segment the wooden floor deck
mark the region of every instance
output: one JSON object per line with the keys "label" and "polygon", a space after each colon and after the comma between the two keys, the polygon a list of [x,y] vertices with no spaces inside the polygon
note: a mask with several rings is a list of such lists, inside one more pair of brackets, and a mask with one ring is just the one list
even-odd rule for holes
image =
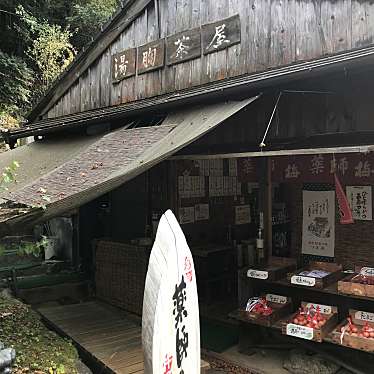
{"label": "wooden floor deck", "polygon": [[144,373],[143,366],[143,356],[141,344],[141,325],[132,320],[120,311],[98,302],[93,301],[77,304],[44,308],[40,308],[39,311],[43,317],[56,329],[68,336],[78,345],[113,372],[120,374],[140,374]]}

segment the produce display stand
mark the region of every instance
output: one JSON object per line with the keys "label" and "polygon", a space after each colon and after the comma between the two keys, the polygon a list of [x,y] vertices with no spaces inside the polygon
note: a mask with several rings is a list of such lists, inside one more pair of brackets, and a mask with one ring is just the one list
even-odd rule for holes
{"label": "produce display stand", "polygon": [[271,256],[265,265],[253,265],[247,272],[247,276],[250,278],[273,281],[281,279],[285,277],[287,273],[292,271],[296,269],[296,260],[289,258]]}
{"label": "produce display stand", "polygon": [[282,325],[282,334],[295,337],[302,338],[308,340],[312,340],[318,342],[322,342],[323,340],[331,331],[338,323],[338,319],[337,308],[334,306],[330,307],[330,306],[321,305],[307,302],[302,302],[302,307],[313,306],[322,310],[321,315],[325,320],[324,326],[310,327],[301,325],[296,322],[299,312],[294,313],[283,321],[281,321]]}
{"label": "produce display stand", "polygon": [[[342,266],[334,263],[320,262],[313,261],[309,263],[306,267],[299,269],[294,272],[287,274],[287,278],[290,283],[300,286],[307,287],[313,287],[322,289],[331,284],[336,282],[344,276]],[[322,277],[317,277],[305,275],[314,272],[324,272],[329,273]]]}
{"label": "produce display stand", "polygon": [[366,323],[369,328],[374,330],[374,315],[373,313],[351,309],[350,314],[353,324],[358,327],[358,332],[355,331],[353,335],[345,331],[344,334],[342,330],[348,323],[348,319],[346,319],[342,322],[335,328],[331,334],[332,341],[336,344],[352,348],[361,350],[367,352],[374,353],[374,333],[371,333],[371,337],[367,332],[367,337],[359,335],[359,331],[363,329]]}
{"label": "produce display stand", "polygon": [[273,325],[278,321],[284,317],[292,312],[292,304],[291,299],[283,296],[271,294],[267,294],[262,296],[267,300],[267,305],[274,311],[269,315],[265,315],[257,313],[253,311],[249,312],[244,309],[240,309],[230,314],[230,317],[238,320],[259,325],[269,327]]}
{"label": "produce display stand", "polygon": [[348,275],[339,281],[338,282],[338,289],[339,293],[351,295],[363,296],[365,297],[374,298],[374,277],[371,275],[367,278],[365,284],[364,282],[354,281],[360,274],[363,268],[364,273],[368,274],[374,274],[374,268],[365,268],[357,267],[355,273]]}

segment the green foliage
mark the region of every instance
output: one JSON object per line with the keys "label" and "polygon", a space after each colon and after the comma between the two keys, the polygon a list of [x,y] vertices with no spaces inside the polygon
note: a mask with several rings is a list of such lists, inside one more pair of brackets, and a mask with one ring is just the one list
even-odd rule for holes
{"label": "green foliage", "polygon": [[30,103],[31,87],[33,80],[33,74],[31,69],[30,69],[22,58],[8,55],[0,50],[0,118],[4,117],[26,107]]}
{"label": "green foliage", "polygon": [[8,186],[10,183],[14,183],[16,180],[16,171],[19,167],[20,166],[18,162],[17,161],[13,161],[10,166],[6,167],[3,172],[1,177],[0,178],[0,191],[6,191],[8,190]]}
{"label": "green foliage", "polygon": [[75,1],[75,3],[72,7],[71,14],[68,18],[68,21],[71,27],[75,32],[73,37],[74,43],[81,48],[91,41],[94,36],[99,32],[101,27],[110,17],[114,12],[118,5],[118,0],[87,0],[85,1]]}
{"label": "green foliage", "polygon": [[12,371],[16,374],[26,373],[77,374],[76,363],[78,357],[77,351],[69,341],[60,337],[53,332],[48,330],[40,320],[37,314],[30,308],[24,304],[13,299],[4,298],[0,296],[0,333],[1,339],[7,347],[14,347],[16,350],[16,362]]}
{"label": "green foliage", "polygon": [[75,54],[90,42],[119,4],[120,0],[2,0],[0,10],[0,122],[9,124],[18,121],[45,92],[52,83],[66,68],[74,58]]}
{"label": "green foliage", "polygon": [[68,28],[64,29],[59,25],[51,25],[45,20],[38,19],[29,13],[20,5],[16,11],[24,23],[19,31],[24,35],[25,39],[31,41],[27,50],[27,54],[36,67],[39,72],[39,94],[43,94],[53,82],[66,68],[73,60],[76,52],[70,41],[71,33]]}
{"label": "green foliage", "polygon": [[31,255],[35,257],[40,257],[44,250],[48,244],[48,240],[46,236],[42,236],[42,239],[36,242],[24,242],[18,247],[17,254],[21,256],[29,256]]}

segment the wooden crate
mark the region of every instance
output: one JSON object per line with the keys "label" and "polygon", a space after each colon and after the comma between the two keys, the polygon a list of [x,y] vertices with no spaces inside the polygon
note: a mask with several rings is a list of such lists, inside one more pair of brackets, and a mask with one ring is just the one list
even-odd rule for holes
{"label": "wooden crate", "polygon": [[[326,307],[331,309],[331,313],[321,313],[326,319],[326,323],[320,328],[308,328],[293,323],[294,318],[298,315],[298,311],[294,313],[285,320],[281,321],[282,327],[282,334],[302,338],[308,340],[312,340],[318,342],[322,342],[324,338],[331,332],[338,322],[338,318],[337,307],[333,306],[324,306],[320,305],[321,309],[325,309],[323,308]],[[300,333],[291,334],[291,330],[295,325],[300,332]],[[306,302],[302,302],[302,306],[306,306],[312,304],[316,306],[320,304]]]}
{"label": "wooden crate", "polygon": [[291,258],[275,257],[270,257],[266,265],[255,265],[248,269],[247,274],[248,277],[263,280],[274,281],[279,280],[285,277],[287,273],[292,271],[296,269],[296,260]]}
{"label": "wooden crate", "polygon": [[[333,263],[321,262],[310,262],[307,266],[296,271],[287,274],[287,278],[290,282],[290,283],[302,286],[311,287],[322,289],[331,284],[335,283],[340,279],[344,277],[344,273],[342,271],[342,265],[337,264]],[[331,273],[322,278],[318,278],[307,276],[303,276],[299,274],[305,271],[311,271],[314,270],[320,270],[329,272]]]}
{"label": "wooden crate", "polygon": [[348,275],[338,282],[338,292],[340,293],[367,297],[374,298],[374,285],[357,283],[350,281],[361,272],[361,267],[355,267],[355,273]]}
{"label": "wooden crate", "polygon": [[[249,312],[243,309],[239,309],[237,312],[237,316],[239,320],[259,325],[270,327],[278,321],[292,312],[292,302],[290,298],[282,296],[270,294],[263,295],[268,301],[268,305],[273,309],[273,313],[268,316],[261,315],[254,312]],[[275,302],[278,300],[280,302]]]}
{"label": "wooden crate", "polygon": [[[337,344],[352,348],[357,349],[368,352],[374,353],[374,339],[356,336],[352,336],[348,334],[344,334],[342,337],[341,327],[348,323],[347,319],[341,323],[332,331],[331,336],[332,340]],[[374,314],[366,312],[350,309],[349,312],[352,317],[352,322],[357,325],[363,326],[367,320],[369,326],[374,327]],[[364,316],[364,320],[360,318],[355,318],[360,316]]]}

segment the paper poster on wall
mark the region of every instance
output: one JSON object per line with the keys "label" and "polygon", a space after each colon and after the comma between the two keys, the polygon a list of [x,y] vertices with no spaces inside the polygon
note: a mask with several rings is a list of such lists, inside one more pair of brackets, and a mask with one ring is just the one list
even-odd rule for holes
{"label": "paper poster on wall", "polygon": [[229,159],[229,176],[235,176],[235,178],[238,174],[237,163],[237,159]]}
{"label": "paper poster on wall", "polygon": [[195,219],[196,221],[207,220],[209,219],[209,204],[198,204],[196,205],[195,206]]}
{"label": "paper poster on wall", "polygon": [[181,207],[179,210],[179,220],[180,224],[183,224],[194,223],[195,219],[195,207],[193,206],[191,207]]}
{"label": "paper poster on wall", "polygon": [[303,222],[302,245],[302,253],[312,255],[334,257],[335,233],[335,191],[303,191]]}
{"label": "paper poster on wall", "polygon": [[356,220],[372,220],[372,186],[346,186],[347,198],[352,211],[353,218]]}
{"label": "paper poster on wall", "polygon": [[237,225],[244,224],[248,224],[251,222],[250,205],[241,205],[235,207],[235,224]]}

